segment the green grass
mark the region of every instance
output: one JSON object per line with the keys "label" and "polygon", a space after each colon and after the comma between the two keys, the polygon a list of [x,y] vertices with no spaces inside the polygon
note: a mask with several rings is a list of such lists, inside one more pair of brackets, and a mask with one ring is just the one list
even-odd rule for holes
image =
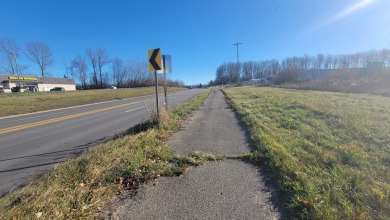
{"label": "green grass", "polygon": [[278,186],[285,197],[291,217],[302,219],[387,219],[390,215],[390,98],[380,96],[292,90],[273,88],[238,87],[224,89],[232,106],[236,109],[249,129],[251,138],[255,143],[256,151],[262,162],[273,174],[278,181]]}
{"label": "green grass", "polygon": [[[61,92],[44,92],[34,93],[30,92],[20,93],[0,93],[1,106],[0,109],[0,117],[34,112],[74,106],[121,99],[154,94],[156,89],[153,87],[144,87],[142,88],[121,89],[113,90],[109,89],[97,90],[85,90]],[[168,91],[174,91],[183,90],[183,88],[168,87]],[[163,92],[163,87],[159,87],[159,92]]]}
{"label": "green grass", "polygon": [[163,111],[161,115],[161,122],[156,124],[152,121],[147,121],[119,135],[112,140],[89,149],[78,157],[57,166],[23,188],[14,191],[0,199],[0,219],[36,219],[38,215],[42,219],[88,219],[99,218],[97,214],[109,203],[112,198],[126,190],[136,193],[136,189],[146,182],[152,181],[159,176],[168,176],[179,175],[184,172],[188,166],[201,164],[205,160],[213,160],[211,156],[195,154],[183,157],[175,156],[164,144],[170,135],[179,130],[182,122],[186,118],[203,103],[211,91],[207,90],[201,94],[174,108],[169,114]]}

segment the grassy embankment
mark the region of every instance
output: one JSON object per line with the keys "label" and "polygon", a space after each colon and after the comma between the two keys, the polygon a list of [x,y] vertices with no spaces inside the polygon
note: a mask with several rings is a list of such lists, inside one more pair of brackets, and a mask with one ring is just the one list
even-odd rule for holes
{"label": "grassy embankment", "polygon": [[390,215],[390,98],[380,96],[307,91],[301,91],[271,88],[239,87],[225,89],[230,101],[250,130],[251,139],[255,142],[256,152],[260,158],[261,163],[270,169],[278,181],[278,188],[284,192],[289,210],[294,218],[311,219],[388,219]]}
{"label": "grassy embankment", "polygon": [[280,87],[285,88],[291,89],[310,90],[314,90],[335,92],[354,93],[363,93],[386,96],[390,97],[390,69],[387,68],[382,71],[366,74],[362,76],[352,70],[349,71],[347,70],[335,72],[328,77],[324,79],[317,81],[312,81],[280,85]]}
{"label": "grassy embankment", "polygon": [[167,176],[178,175],[184,172],[189,165],[196,165],[202,162],[202,158],[195,154],[191,156],[181,157],[175,156],[164,144],[168,137],[179,129],[183,120],[202,104],[211,91],[207,90],[201,94],[178,106],[168,113],[162,114],[161,121],[157,126],[151,120],[141,124],[112,140],[88,150],[78,157],[59,165],[28,185],[11,193],[0,199],[0,219],[34,219],[38,217],[42,219],[93,219],[99,211],[117,194],[122,193],[124,189],[134,191],[146,182],[152,181],[159,176]]}
{"label": "grassy embankment", "polygon": [[[34,93],[30,92],[22,93],[0,93],[1,106],[0,113],[0,117],[19,114],[30,113],[34,112],[74,106],[121,99],[154,94],[156,88],[152,87],[144,87],[142,88],[121,89],[113,90],[108,89],[98,90],[85,90],[61,92],[44,92]],[[172,92],[173,91],[183,90],[183,88],[168,87],[168,91]],[[163,87],[159,87],[159,92],[163,92]]]}

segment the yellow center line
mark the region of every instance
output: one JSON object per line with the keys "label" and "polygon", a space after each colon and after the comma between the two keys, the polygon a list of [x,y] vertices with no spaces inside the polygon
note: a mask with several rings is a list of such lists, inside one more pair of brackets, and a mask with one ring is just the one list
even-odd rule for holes
{"label": "yellow center line", "polygon": [[38,126],[52,123],[62,121],[69,119],[75,118],[92,114],[96,113],[110,110],[123,107],[132,105],[140,103],[146,101],[140,101],[136,102],[133,102],[114,106],[98,109],[79,113],[61,117],[35,122],[17,126],[1,129],[0,130],[0,134],[10,133],[11,132],[21,130]]}

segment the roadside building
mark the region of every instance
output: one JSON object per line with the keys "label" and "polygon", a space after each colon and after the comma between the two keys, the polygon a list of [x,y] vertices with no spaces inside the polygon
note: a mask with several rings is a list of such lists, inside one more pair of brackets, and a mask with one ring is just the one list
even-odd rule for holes
{"label": "roadside building", "polygon": [[31,91],[48,91],[56,87],[61,87],[65,89],[65,91],[72,91],[76,90],[75,83],[73,79],[63,78],[56,78],[40,77],[21,75],[16,75],[0,74],[0,84],[6,89],[10,89],[14,87],[22,87],[27,88]]}

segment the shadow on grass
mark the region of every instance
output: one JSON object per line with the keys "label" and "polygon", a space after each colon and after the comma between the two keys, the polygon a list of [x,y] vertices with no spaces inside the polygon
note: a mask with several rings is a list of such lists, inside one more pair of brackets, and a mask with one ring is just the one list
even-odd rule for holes
{"label": "shadow on grass", "polygon": [[130,128],[125,131],[119,133],[113,136],[115,137],[111,138],[115,140],[124,136],[131,135],[135,135],[149,130],[154,128],[158,127],[159,123],[155,120],[146,120]]}

